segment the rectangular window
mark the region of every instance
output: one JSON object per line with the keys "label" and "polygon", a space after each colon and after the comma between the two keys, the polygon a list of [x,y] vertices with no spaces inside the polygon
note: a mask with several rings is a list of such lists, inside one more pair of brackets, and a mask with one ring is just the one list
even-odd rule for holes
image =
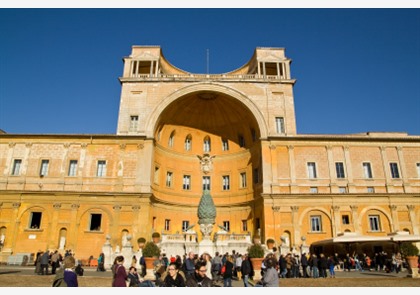
{"label": "rectangular window", "polygon": [[342,215],[342,223],[343,225],[347,225],[350,224],[349,217],[349,215]]}
{"label": "rectangular window", "polygon": [[223,226],[228,233],[230,230],[230,222],[228,221],[223,221]]}
{"label": "rectangular window", "polygon": [[370,193],[374,193],[375,191],[374,187],[367,187],[367,192]]}
{"label": "rectangular window", "polygon": [[104,160],[98,160],[97,165],[97,172],[96,176],[99,177],[105,177],[106,175],[106,161]]}
{"label": "rectangular window", "polygon": [[203,151],[207,153],[211,151],[211,143],[209,138],[205,138],[203,142]]}
{"label": "rectangular window", "polygon": [[165,231],[169,231],[170,229],[170,220],[169,219],[165,219]]}
{"label": "rectangular window", "polygon": [[222,139],[222,150],[224,151],[228,151],[229,149],[229,144],[227,139]]}
{"label": "rectangular window", "polygon": [[238,137],[239,141],[239,146],[241,147],[245,147],[245,139],[243,135],[239,135]]}
{"label": "rectangular window", "polygon": [[308,174],[308,178],[313,179],[317,178],[316,167],[316,166],[315,162],[308,162],[307,165]]}
{"label": "rectangular window", "polygon": [[343,194],[347,193],[347,188],[345,187],[339,187],[339,193],[345,193]]}
{"label": "rectangular window", "polygon": [[182,231],[185,231],[183,232],[187,231],[187,230],[189,226],[189,221],[185,220],[183,221],[182,222]]}
{"label": "rectangular window", "polygon": [[246,188],[247,186],[246,172],[242,172],[241,174],[240,172],[240,188]]}
{"label": "rectangular window", "polygon": [[277,117],[275,118],[276,126],[276,132],[279,134],[283,134],[285,133],[284,118],[282,117]]}
{"label": "rectangular window", "polygon": [[397,163],[390,163],[390,165],[391,177],[395,179],[398,178],[400,178],[398,167]]}
{"label": "rectangular window", "polygon": [[167,172],[166,179],[166,185],[167,187],[171,187],[172,185],[172,179],[173,173],[171,172]]}
{"label": "rectangular window", "polygon": [[318,188],[316,187],[310,187],[310,193],[318,193]]}
{"label": "rectangular window", "polygon": [[12,174],[14,176],[18,176],[20,173],[21,166],[22,160],[20,159],[15,159],[13,163]]}
{"label": "rectangular window", "polygon": [[416,163],[417,175],[418,178],[420,178],[420,163]]}
{"label": "rectangular window", "polygon": [[42,159],[40,171],[40,176],[43,177],[48,175],[49,161],[44,159],[43,161]]}
{"label": "rectangular window", "polygon": [[137,116],[130,116],[130,125],[129,130],[132,131],[137,131],[138,125],[138,121],[139,117]]}
{"label": "rectangular window", "polygon": [[222,188],[224,191],[229,190],[230,190],[230,176],[228,175],[224,175],[222,178],[223,185]]}
{"label": "rectangular window", "polygon": [[190,190],[191,176],[189,175],[184,175],[183,178],[183,189],[186,190]]}
{"label": "rectangular window", "polygon": [[311,228],[311,232],[320,232],[322,231],[321,216],[311,216],[310,218]]}
{"label": "rectangular window", "polygon": [[242,220],[242,231],[246,232],[247,230],[248,232],[247,220]]}
{"label": "rectangular window", "polygon": [[159,184],[159,172],[160,168],[157,166],[155,166],[154,175],[154,182],[155,184]]}
{"label": "rectangular window", "polygon": [[210,190],[210,176],[203,176],[203,184],[202,182],[203,186],[203,191],[208,190]]}
{"label": "rectangular window", "polygon": [[336,172],[337,178],[345,178],[344,168],[344,164],[341,162],[336,162],[335,164],[336,168]]}
{"label": "rectangular window", "polygon": [[91,214],[90,223],[89,231],[100,231],[101,229],[101,222],[102,214]]}
{"label": "rectangular window", "polygon": [[78,161],[76,160],[70,160],[69,165],[68,176],[76,176],[77,171],[77,167]]}
{"label": "rectangular window", "polygon": [[371,164],[367,162],[364,162],[363,165],[364,177],[370,179],[372,178],[372,175]]}
{"label": "rectangular window", "polygon": [[254,171],[253,176],[253,180],[255,184],[259,183],[259,170],[258,168],[254,168],[253,173]]}
{"label": "rectangular window", "polygon": [[32,229],[40,229],[41,226],[42,212],[31,212],[29,224],[29,228]]}
{"label": "rectangular window", "polygon": [[372,231],[376,231],[374,232],[380,231],[380,222],[379,215],[370,215],[369,218],[369,222],[371,232]]}

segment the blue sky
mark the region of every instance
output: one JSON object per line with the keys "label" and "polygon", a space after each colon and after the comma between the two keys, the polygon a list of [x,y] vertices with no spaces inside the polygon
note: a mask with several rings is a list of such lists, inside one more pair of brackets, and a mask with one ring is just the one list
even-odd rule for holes
{"label": "blue sky", "polygon": [[165,56],[174,66],[193,73],[203,73],[207,71],[206,53],[209,49],[209,73],[223,73],[239,68],[250,59],[256,47],[285,47],[287,57],[292,59],[291,76],[297,80],[294,90],[298,134],[347,134],[374,131],[404,132],[420,136],[420,10],[412,8],[404,9],[308,9],[264,8],[240,9],[58,9],[2,9],[0,14],[0,128],[9,133],[30,134],[116,134],[121,86],[118,79],[122,74],[123,66],[122,58],[130,54],[132,45],[160,45]]}

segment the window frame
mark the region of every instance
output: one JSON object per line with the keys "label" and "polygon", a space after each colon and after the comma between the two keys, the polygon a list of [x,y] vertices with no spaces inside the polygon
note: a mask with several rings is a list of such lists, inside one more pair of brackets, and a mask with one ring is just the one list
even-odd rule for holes
{"label": "window frame", "polygon": [[106,177],[107,167],[107,161],[105,160],[98,160],[97,162],[97,166],[96,177]]}
{"label": "window frame", "polygon": [[183,190],[191,190],[191,175],[189,175],[185,174],[184,176],[183,174]]}
{"label": "window frame", "polygon": [[11,175],[14,176],[19,176],[21,171],[22,163],[22,159],[14,159],[13,162],[12,170]]}
{"label": "window frame", "polygon": [[68,172],[67,176],[71,177],[75,177],[77,176],[77,172],[78,160],[76,160],[72,159],[74,160],[69,160],[69,165]]}
{"label": "window frame", "polygon": [[275,121],[276,131],[277,134],[285,134],[285,124],[284,117],[275,117]]}
{"label": "window frame", "polygon": [[48,175],[49,169],[49,159],[42,159],[41,162],[40,169],[39,173],[40,177],[44,177]]}
{"label": "window frame", "polygon": [[206,175],[202,177],[202,187],[203,191],[207,191],[206,190],[210,191],[211,189],[211,177]]}
{"label": "window frame", "polygon": [[41,229],[42,219],[42,212],[36,211],[32,211],[30,214],[28,225],[28,228],[31,229]]}
{"label": "window frame", "polygon": [[372,179],[373,177],[372,166],[370,162],[363,162],[362,165],[364,178],[367,179]]}
{"label": "window frame", "polygon": [[307,171],[308,179],[317,179],[317,175],[316,162],[307,162]]}
{"label": "window frame", "polygon": [[130,115],[130,122],[129,131],[132,132],[137,131],[138,127],[139,117],[138,115]]}
{"label": "window frame", "polygon": [[100,213],[90,213],[90,215],[89,226],[88,231],[97,231],[97,232],[101,231],[102,221],[102,214]]}
{"label": "window frame", "polygon": [[344,167],[344,163],[342,162],[337,162],[335,163],[336,173],[336,178],[339,179],[345,179],[346,177],[346,175]]}
{"label": "window frame", "polygon": [[373,232],[380,232],[381,230],[380,215],[378,214],[373,215],[372,213],[372,215],[368,215],[369,227],[370,231]]}
{"label": "window frame", "polygon": [[245,172],[240,172],[239,180],[240,188],[242,189],[247,188],[247,173]]}
{"label": "window frame", "polygon": [[396,162],[391,162],[389,163],[390,167],[391,178],[394,179],[399,179],[401,178],[399,170],[398,163]]}
{"label": "window frame", "polygon": [[225,191],[229,191],[230,189],[230,175],[222,175],[222,190]]}
{"label": "window frame", "polygon": [[173,185],[173,172],[171,171],[167,171],[166,175],[166,179],[165,181],[166,187],[171,188]]}
{"label": "window frame", "polygon": [[322,232],[322,216],[320,215],[311,215],[310,218],[310,222],[311,232],[314,233],[318,233]]}

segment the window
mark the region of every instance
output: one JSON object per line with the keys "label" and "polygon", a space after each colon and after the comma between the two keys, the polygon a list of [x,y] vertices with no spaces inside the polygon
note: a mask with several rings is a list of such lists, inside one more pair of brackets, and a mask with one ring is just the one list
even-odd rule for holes
{"label": "window", "polygon": [[185,220],[183,221],[182,222],[182,231],[187,231],[187,230],[189,226],[189,221]]}
{"label": "window", "polygon": [[417,175],[418,178],[420,178],[420,163],[416,163]]}
{"label": "window", "polygon": [[175,131],[172,131],[171,135],[170,136],[168,141],[168,145],[169,147],[173,147],[174,145],[174,141]]}
{"label": "window", "polygon": [[101,222],[102,214],[91,214],[90,223],[89,231],[100,231],[101,229]]}
{"label": "window", "polygon": [[322,228],[321,221],[321,216],[311,216],[310,218],[311,228],[311,232],[321,232]]}
{"label": "window", "polygon": [[347,193],[347,188],[345,187],[339,187],[339,193],[345,193],[343,194]]}
{"label": "window", "polygon": [[379,215],[371,215],[369,216],[369,220],[370,230],[373,231],[380,231],[380,224]]}
{"label": "window", "polygon": [[367,162],[364,162],[363,165],[364,177],[366,178],[370,178],[368,179],[372,178],[372,175],[371,164]]}
{"label": "window", "polygon": [[338,162],[336,163],[335,164],[336,168],[336,172],[337,178],[345,178],[344,168],[344,164],[342,162]]}
{"label": "window", "polygon": [[370,193],[374,193],[375,191],[374,187],[367,187],[367,192]]}
{"label": "window", "polygon": [[390,163],[390,165],[391,177],[395,179],[396,178],[400,178],[398,167],[397,163]]}
{"label": "window", "polygon": [[256,132],[255,129],[251,128],[251,135],[253,142],[255,142],[257,138]]}
{"label": "window", "polygon": [[44,159],[41,163],[40,174],[41,177],[46,176],[48,175],[49,161]]}
{"label": "window", "polygon": [[191,151],[192,145],[192,139],[191,135],[188,135],[185,140],[184,145],[185,152],[186,151]]}
{"label": "window", "polygon": [[275,119],[276,127],[276,131],[278,134],[282,134],[285,133],[284,118],[282,117],[276,117]]}
{"label": "window", "polygon": [[70,160],[68,174],[68,176],[76,176],[77,171],[77,167],[78,161],[76,160]]}
{"label": "window", "polygon": [[253,180],[255,184],[258,183],[259,183],[259,170],[258,168],[254,168],[253,171]]}
{"label": "window", "polygon": [[230,176],[228,175],[224,175],[223,177],[222,175],[222,179],[223,185],[222,183],[222,188],[224,191],[229,190],[230,190]]}
{"label": "window", "polygon": [[189,175],[184,175],[183,178],[183,189],[186,190],[190,190],[191,176]]}
{"label": "window", "polygon": [[242,220],[242,231],[246,231],[244,232],[248,231],[247,220]]}
{"label": "window", "polygon": [[106,161],[104,160],[99,160],[97,164],[97,177],[105,177],[106,175]]}
{"label": "window", "polygon": [[164,226],[165,230],[165,231],[169,231],[170,229],[170,220],[169,219],[165,219],[165,228]]}
{"label": "window", "polygon": [[223,221],[223,226],[228,233],[230,230],[230,222],[228,221]]}
{"label": "window", "polygon": [[240,188],[246,188],[247,186],[246,172],[242,172],[241,174],[240,172]]}
{"label": "window", "polygon": [[29,228],[32,229],[40,229],[41,226],[42,212],[31,212],[31,214],[29,224]]}
{"label": "window", "polygon": [[342,215],[342,223],[343,225],[347,225],[350,224],[349,217],[349,215]]}
{"label": "window", "polygon": [[260,229],[260,218],[256,218],[256,229]]}
{"label": "window", "polygon": [[154,182],[155,184],[159,184],[159,174],[160,168],[157,166],[155,166],[154,175]]}
{"label": "window", "polygon": [[227,139],[222,139],[222,149],[223,151],[227,151],[229,150],[229,146],[228,141]]}
{"label": "window", "polygon": [[241,147],[245,147],[245,140],[243,136],[243,135],[240,134],[238,137],[239,142],[239,146]]}
{"label": "window", "polygon": [[210,176],[203,176],[203,191],[208,190],[210,190]]}
{"label": "window", "polygon": [[318,188],[316,187],[310,187],[310,193],[318,193]]}
{"label": "window", "polygon": [[136,116],[130,116],[130,125],[129,130],[132,131],[137,131],[138,125],[138,118],[140,117]]}
{"label": "window", "polygon": [[166,185],[167,187],[171,187],[172,185],[172,179],[173,173],[171,172],[167,172],[166,179]]}
{"label": "window", "polygon": [[21,159],[15,159],[13,163],[12,174],[10,175],[16,176],[20,174],[21,165],[22,161]]}
{"label": "window", "polygon": [[204,139],[203,144],[203,151],[206,152],[210,152],[211,150],[211,142],[209,137],[207,135]]}
{"label": "window", "polygon": [[314,179],[317,178],[316,168],[316,164],[313,162],[308,162],[307,165],[308,172],[308,176],[310,179]]}

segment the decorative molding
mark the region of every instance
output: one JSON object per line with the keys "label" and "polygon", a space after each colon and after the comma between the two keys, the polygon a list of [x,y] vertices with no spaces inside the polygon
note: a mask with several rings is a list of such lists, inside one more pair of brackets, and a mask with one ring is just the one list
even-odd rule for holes
{"label": "decorative molding", "polygon": [[141,208],[141,206],[139,205],[133,205],[132,208],[132,210],[140,210]]}
{"label": "decorative molding", "polygon": [[31,148],[33,144],[32,142],[27,142],[29,143],[25,143],[26,148]]}
{"label": "decorative molding", "polygon": [[288,145],[287,147],[289,151],[293,151],[294,150],[294,146],[292,145]]}
{"label": "decorative molding", "polygon": [[397,209],[397,205],[389,205],[389,208],[393,211],[395,211]]}
{"label": "decorative molding", "polygon": [[351,205],[350,207],[352,211],[357,211],[358,210],[358,206],[356,205]]}
{"label": "decorative molding", "polygon": [[54,209],[60,209],[61,207],[61,203],[54,203],[53,206]]}
{"label": "decorative molding", "polygon": [[279,212],[281,207],[279,206],[272,206],[272,210],[275,212]]}
{"label": "decorative molding", "polygon": [[69,148],[71,144],[69,143],[63,143],[64,148],[68,149]]}
{"label": "decorative molding", "polygon": [[16,143],[14,142],[10,142],[9,144],[9,148],[11,148],[15,147]]}
{"label": "decorative molding", "polygon": [[299,208],[299,206],[292,206],[290,207],[293,213],[294,213],[298,212]]}
{"label": "decorative molding", "polygon": [[121,150],[125,150],[126,148],[126,144],[120,144],[119,147]]}
{"label": "decorative molding", "polygon": [[115,210],[121,210],[122,206],[120,205],[114,205],[113,208]]}
{"label": "decorative molding", "polygon": [[82,149],[86,149],[88,144],[84,143],[82,143],[81,146]]}
{"label": "decorative molding", "polygon": [[71,207],[71,209],[76,210],[80,208],[80,205],[78,204],[72,204]]}
{"label": "decorative molding", "polygon": [[415,206],[413,205],[407,205],[407,207],[409,211],[413,211],[415,208]]}
{"label": "decorative molding", "polygon": [[272,150],[275,150],[276,149],[276,145],[271,145],[268,147]]}
{"label": "decorative molding", "polygon": [[396,147],[397,151],[401,152],[403,149],[403,147],[402,146],[398,146]]}
{"label": "decorative molding", "polygon": [[386,148],[386,146],[381,146],[379,147],[381,151],[381,152],[385,152]]}
{"label": "decorative molding", "polygon": [[16,209],[20,207],[21,205],[21,203],[20,202],[16,202],[12,204],[12,207]]}
{"label": "decorative molding", "polygon": [[340,206],[334,205],[336,206],[332,206],[332,208],[334,212],[338,212],[340,210]]}
{"label": "decorative molding", "polygon": [[144,148],[144,144],[143,143],[139,143],[138,145],[137,143],[137,148],[139,149],[143,149]]}

